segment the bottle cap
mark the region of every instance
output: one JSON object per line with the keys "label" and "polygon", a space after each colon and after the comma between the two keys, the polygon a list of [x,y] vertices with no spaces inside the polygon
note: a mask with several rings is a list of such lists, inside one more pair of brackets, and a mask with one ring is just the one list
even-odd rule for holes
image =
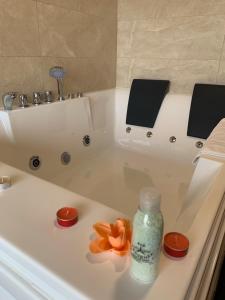
{"label": "bottle cap", "polygon": [[140,192],[140,210],[144,212],[148,212],[154,209],[155,210],[160,210],[161,195],[159,192],[159,191],[152,187],[145,187],[147,188],[143,188]]}

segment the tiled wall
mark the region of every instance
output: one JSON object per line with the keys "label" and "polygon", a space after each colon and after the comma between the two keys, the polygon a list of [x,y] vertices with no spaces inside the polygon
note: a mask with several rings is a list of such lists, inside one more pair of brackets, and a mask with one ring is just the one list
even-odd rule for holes
{"label": "tiled wall", "polygon": [[117,71],[117,87],[129,87],[130,83],[133,78],[147,78],[170,79],[172,82],[172,90],[177,93],[191,93],[194,82],[213,83],[225,83],[225,46],[224,42],[225,30],[225,0],[118,0],[118,48]]}
{"label": "tiled wall", "polygon": [[55,90],[56,84],[54,79],[49,78],[48,71],[51,66],[58,65],[64,66],[67,73],[65,80],[65,86],[66,92],[81,90],[82,91],[91,91],[115,87],[116,43],[117,0],[22,0],[0,0],[0,92],[15,91],[29,93],[37,89],[37,91],[46,89]]}
{"label": "tiled wall", "polygon": [[[56,89],[55,81],[49,77],[48,72],[49,68],[54,65],[61,65],[65,67],[67,74],[65,81],[66,92],[75,91],[91,91],[115,87],[116,57],[116,36],[117,0],[0,0],[0,94],[9,91],[14,91],[30,93],[35,90]],[[118,30],[117,87],[129,87],[132,78],[155,78],[170,79],[172,83],[172,90],[179,93],[190,93],[195,82],[225,83],[225,47],[224,43],[225,29],[225,0],[118,0]]]}

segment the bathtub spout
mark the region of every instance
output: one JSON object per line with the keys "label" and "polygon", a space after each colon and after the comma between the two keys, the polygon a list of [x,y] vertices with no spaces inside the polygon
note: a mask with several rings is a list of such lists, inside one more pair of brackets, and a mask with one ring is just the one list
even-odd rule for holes
{"label": "bathtub spout", "polygon": [[17,93],[11,92],[9,93],[8,93],[2,96],[2,99],[4,110],[12,110],[14,99],[16,99],[17,95],[15,94]]}

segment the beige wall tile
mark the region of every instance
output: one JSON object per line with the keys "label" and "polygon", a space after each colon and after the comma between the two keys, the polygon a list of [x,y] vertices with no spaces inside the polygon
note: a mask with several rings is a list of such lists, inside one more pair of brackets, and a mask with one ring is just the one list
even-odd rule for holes
{"label": "beige wall tile", "polygon": [[59,7],[75,10],[79,11],[79,1],[81,0],[36,0],[39,2],[47,4],[51,4]]}
{"label": "beige wall tile", "polygon": [[[63,9],[56,6],[50,5],[46,5],[42,3],[38,3],[38,11],[40,27],[40,35],[42,54],[43,56],[62,57],[79,57],[90,49],[90,35],[90,31],[91,30],[87,31],[87,27],[91,24],[90,17],[74,11],[70,10]],[[83,49],[84,40],[86,41],[85,48],[87,49]]]}
{"label": "beige wall tile", "polygon": [[44,82],[44,89],[49,89],[55,92],[56,94],[57,90],[57,86],[56,81],[55,79],[50,77],[49,74],[49,69],[53,66],[58,65],[63,67],[66,71],[66,73],[64,81],[64,90],[65,94],[79,90],[83,90],[83,81],[84,77],[83,74],[85,67],[87,67],[86,63],[87,59],[69,58],[59,58],[43,57],[42,60],[42,75]]}
{"label": "beige wall tile", "polygon": [[50,77],[49,76],[49,68],[55,65],[59,65],[64,67],[66,71],[66,74],[64,82],[65,89],[65,95],[71,92],[84,91],[93,91],[110,88],[115,85],[116,76],[115,75],[115,56],[108,59],[108,55],[107,57],[97,58],[91,58],[87,59],[83,58],[54,58],[48,57],[42,58],[42,77],[44,81],[44,89],[50,89],[56,93],[57,91],[56,80]]}
{"label": "beige wall tile", "polygon": [[65,90],[68,92],[80,90],[83,91],[88,91],[115,87],[116,73],[117,15],[117,0],[64,0],[0,0],[0,67],[1,69],[0,94],[10,91],[16,91],[30,94],[35,90],[40,91],[44,89],[52,89],[56,91],[56,81],[49,77],[49,68],[55,65],[63,65],[67,74],[65,80]]}
{"label": "beige wall tile", "polygon": [[223,60],[225,59],[221,60],[219,68],[219,70],[217,78],[217,83],[220,84],[225,84],[225,60]]}
{"label": "beige wall tile", "polygon": [[126,20],[130,21],[137,20],[150,19],[148,18],[154,17],[154,11],[157,5],[155,0],[118,0],[118,20]]}
{"label": "beige wall tile", "polygon": [[221,51],[221,55],[220,59],[223,60],[225,60],[225,34],[224,37],[223,46]]}
{"label": "beige wall tile", "polygon": [[82,12],[86,14],[99,16],[103,17],[107,16],[108,18],[114,16],[112,17],[117,18],[117,0],[63,0],[37,0],[37,1],[45,4],[49,4],[57,6],[63,8],[65,8]]}
{"label": "beige wall tile", "polygon": [[[218,8],[218,3],[217,8],[213,2],[214,0],[160,0],[118,0],[118,16],[119,20],[144,20],[149,18],[170,17],[198,16],[205,15],[221,14]],[[224,3],[220,3],[220,7],[223,7]]]}
{"label": "beige wall tile", "polygon": [[220,15],[224,15],[225,11],[225,1],[223,0],[211,0],[211,1],[208,5],[204,6],[203,6],[202,10],[202,14],[207,15],[215,15],[213,16]]}
{"label": "beige wall tile", "polygon": [[[40,34],[42,53],[43,56],[68,57],[96,57],[99,53],[106,43],[112,45],[109,47],[116,47],[116,35],[115,30],[110,29],[116,27],[116,23],[109,22],[105,22],[105,19],[99,17],[87,15],[71,10],[67,10],[51,5],[46,5],[38,2],[38,8],[40,27]],[[110,31],[114,31],[114,36],[110,35]]]}
{"label": "beige wall tile", "polygon": [[116,80],[117,87],[124,87],[122,88],[130,87],[130,83],[132,78],[132,76],[130,73],[130,69],[132,68],[133,60],[135,59],[127,58],[118,58],[117,61],[117,82]]}
{"label": "beige wall tile", "polygon": [[213,0],[171,0],[171,1],[168,6],[168,1],[165,5],[164,3],[164,8],[162,11],[161,16],[159,13],[159,16],[173,17],[194,16],[198,16],[217,15],[215,14],[221,15],[221,11],[217,10]]}
{"label": "beige wall tile", "polygon": [[1,89],[0,94],[7,92],[14,91],[21,93],[26,93],[30,94],[36,90],[38,91],[43,90],[43,82],[41,74],[41,58],[29,57],[0,57],[0,62],[1,76],[0,87]]}
{"label": "beige wall tile", "polygon": [[[172,81],[172,91],[178,93],[191,93],[195,82],[201,82],[206,83],[225,82],[225,46],[224,42],[225,32],[225,0],[122,0],[118,0],[118,21],[117,53],[118,57],[117,62],[117,86],[122,87],[129,87],[133,78],[145,78],[168,79]],[[220,64],[220,72],[218,73],[219,66]],[[220,63],[221,58],[224,60]]]}
{"label": "beige wall tile", "polygon": [[38,32],[38,27],[36,9],[36,2],[29,0],[0,0],[0,38],[1,42],[0,51],[2,55],[9,56],[40,56],[40,46]]}
{"label": "beige wall tile", "polygon": [[117,86],[120,87],[130,87],[131,82],[134,78],[151,79],[167,79],[171,80],[171,91],[177,93],[191,93],[195,82],[210,83],[215,83],[218,67],[218,62],[213,60],[206,61],[188,60],[180,60],[158,59],[141,59],[121,59],[118,61]]}
{"label": "beige wall tile", "polygon": [[207,17],[196,17],[174,18],[151,19],[148,21],[141,21],[133,22],[133,25],[121,29],[121,25],[119,26],[118,35],[118,55],[121,57],[137,57],[164,58],[187,59],[219,59],[224,38],[225,16],[219,16],[216,18],[211,16]]}
{"label": "beige wall tile", "polygon": [[99,16],[103,16],[109,18],[117,18],[117,0],[79,0],[79,10],[82,12]]}

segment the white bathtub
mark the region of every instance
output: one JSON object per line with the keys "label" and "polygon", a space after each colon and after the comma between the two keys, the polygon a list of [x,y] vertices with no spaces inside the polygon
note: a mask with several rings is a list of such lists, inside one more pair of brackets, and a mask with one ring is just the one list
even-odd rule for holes
{"label": "white bathtub", "polygon": [[[204,299],[210,287],[224,232],[223,216],[224,208],[223,194],[225,185],[223,178],[225,172],[223,163],[205,159],[200,159],[198,166],[194,168],[192,161],[198,151],[195,145],[198,139],[186,137],[188,115],[190,106],[191,97],[182,95],[169,95],[165,98],[154,128],[152,130],[125,125],[126,113],[129,91],[125,89],[99,92],[89,94],[85,97],[31,108],[14,110],[10,112],[0,111],[0,122],[1,160],[5,163],[46,180],[99,203],[116,211],[132,217],[138,205],[138,195],[142,186],[153,185],[162,192],[162,210],[165,221],[165,232],[176,230],[184,232],[189,238],[191,243],[190,252],[186,258],[178,262],[171,261],[162,255],[161,262],[161,272],[153,287],[146,293],[135,294],[138,299],[178,299]],[[21,250],[27,254],[27,259],[36,264],[40,263],[47,270],[53,272],[51,262],[43,262],[33,249],[25,243],[21,244],[4,228],[0,234],[4,239],[1,245],[4,253],[8,251],[17,257],[14,253]],[[86,290],[81,283],[73,282],[71,288],[80,293],[70,299],[130,299],[131,295],[125,293],[122,285],[120,294],[106,291],[92,292],[90,288]],[[39,156],[42,166],[36,171],[30,170],[29,161],[31,156]],[[38,289],[54,299],[54,283],[49,289],[39,282]],[[60,155],[66,151],[71,155],[71,162],[67,165],[61,164]],[[67,277],[64,271],[60,274],[59,267],[57,284],[64,286]],[[84,135],[89,135],[92,141],[88,147],[83,145]],[[99,267],[98,274],[104,282],[104,270]],[[6,259],[3,263],[11,270],[14,266]],[[26,270],[26,263],[26,258],[21,259],[21,266]],[[169,142],[170,136],[176,136],[176,143]],[[50,202],[42,203],[41,199],[38,205],[51,206]],[[111,280],[118,280],[117,276],[113,274]],[[150,138],[146,136],[149,131],[153,132]],[[97,217],[92,216],[93,222],[98,221]],[[127,126],[131,128],[130,134],[126,130]],[[10,292],[11,288],[5,288],[5,292]],[[33,267],[32,272],[39,272]],[[171,273],[176,279],[171,280]],[[88,252],[88,241],[85,242]],[[49,191],[53,188],[49,183]],[[102,218],[108,219],[103,213]],[[49,235],[50,243],[53,236]],[[124,287],[128,283],[124,280]]]}

